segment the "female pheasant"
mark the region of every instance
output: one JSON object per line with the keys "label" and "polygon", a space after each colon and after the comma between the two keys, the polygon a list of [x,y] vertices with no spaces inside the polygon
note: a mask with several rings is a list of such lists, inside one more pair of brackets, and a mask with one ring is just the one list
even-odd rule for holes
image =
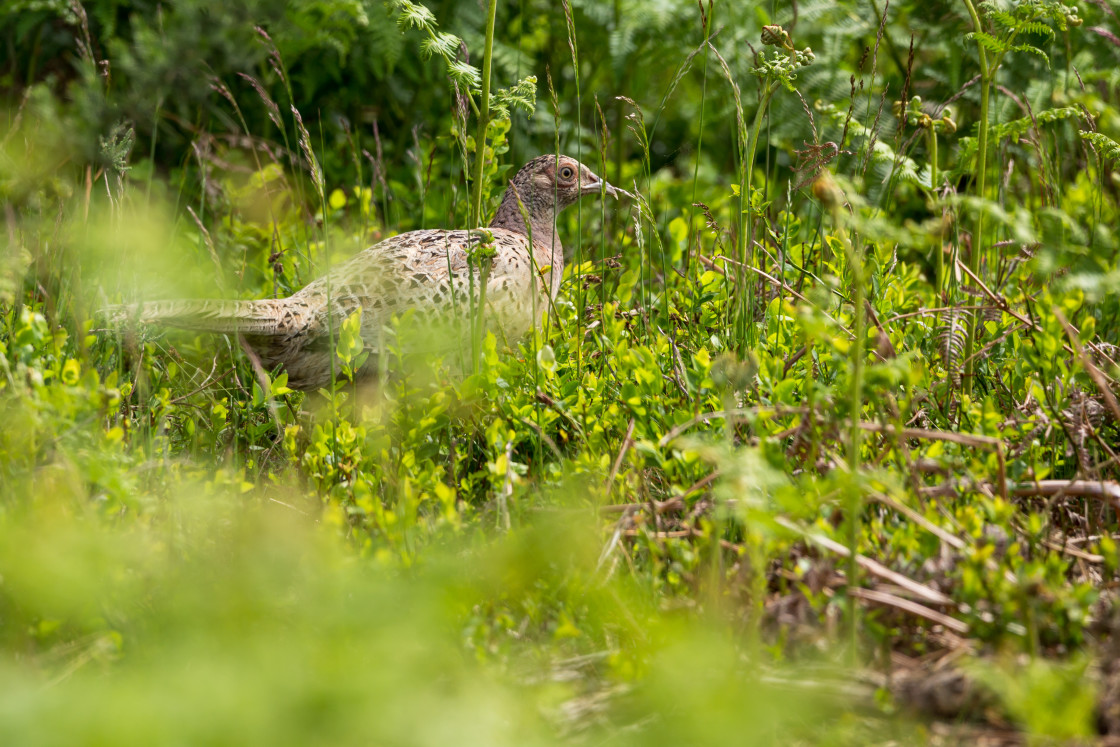
{"label": "female pheasant", "polygon": [[[605,192],[617,198],[620,191],[568,156],[545,155],[529,161],[512,180],[487,230],[419,230],[397,235],[364,250],[287,298],[237,301],[203,300],[158,301],[113,308],[112,317],[193,330],[241,335],[268,371],[282,366],[292,389],[314,390],[331,382],[332,333],[336,338],[341,323],[360,307],[362,338],[371,354],[359,376],[374,373],[383,328],[394,314],[412,309],[428,328],[465,317],[477,303],[485,280],[485,310],[510,340],[522,336],[534,324],[533,310],[543,311],[558,292],[564,264],[563,248],[556,230],[556,215],[586,194]],[[470,260],[469,254],[488,245],[493,259]],[[443,333],[441,347],[452,348],[457,340]]]}

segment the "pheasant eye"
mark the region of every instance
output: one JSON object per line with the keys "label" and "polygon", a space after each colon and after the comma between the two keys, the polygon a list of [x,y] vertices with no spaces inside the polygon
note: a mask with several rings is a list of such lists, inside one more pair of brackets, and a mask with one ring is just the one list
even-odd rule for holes
{"label": "pheasant eye", "polygon": [[574,174],[574,170],[569,166],[565,166],[560,169],[561,178],[565,180],[569,180],[573,178]]}

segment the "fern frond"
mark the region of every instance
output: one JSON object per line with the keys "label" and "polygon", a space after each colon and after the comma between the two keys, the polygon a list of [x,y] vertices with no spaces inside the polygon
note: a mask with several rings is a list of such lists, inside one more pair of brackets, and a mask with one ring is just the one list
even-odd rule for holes
{"label": "fern frond", "polygon": [[536,94],[537,78],[533,76],[528,76],[509,88],[497,90],[491,103],[498,117],[508,116],[511,109],[517,108],[522,110],[530,117],[536,110]]}
{"label": "fern frond", "polygon": [[1011,46],[1005,40],[997,38],[986,32],[971,32],[965,35],[966,40],[975,41],[987,51],[997,55],[1003,54],[1011,50]]}
{"label": "fern frond", "polygon": [[1018,22],[1011,14],[1006,12],[990,3],[981,3],[980,8],[985,11],[985,16],[995,25],[1003,29],[1014,30]]}
{"label": "fern frond", "polygon": [[425,30],[435,27],[436,19],[433,13],[424,5],[411,2],[410,0],[395,0],[391,4],[398,14],[398,24],[403,28],[413,27]]}
{"label": "fern frond", "polygon": [[421,42],[421,50],[426,58],[430,58],[434,53],[444,58],[453,58],[458,52],[460,41],[458,37],[452,34],[441,32],[436,32]]}
{"label": "fern frond", "polygon": [[1080,116],[1081,112],[1080,107],[1059,107],[1042,111],[1035,115],[1036,120],[1043,123],[1048,123],[1076,116]]}
{"label": "fern frond", "polygon": [[[1075,107],[1059,107],[1038,112],[1033,118],[1026,117],[992,126],[989,132],[989,136],[995,144],[1008,138],[1017,143],[1021,137],[1037,125],[1047,124],[1058,121],[1081,116],[1080,108]],[[972,137],[962,137],[959,142],[959,162],[969,164],[976,151],[977,145],[976,139]]]}
{"label": "fern frond", "polygon": [[1043,36],[1049,39],[1053,38],[1055,34],[1052,28],[1041,21],[1033,21],[1020,24],[1015,30],[1021,34],[1035,34]]}
{"label": "fern frond", "polygon": [[1103,159],[1114,162],[1120,162],[1120,143],[1118,143],[1102,133],[1079,130],[1078,134],[1084,140],[1090,143],[1100,156]]}
{"label": "fern frond", "polygon": [[942,315],[942,323],[934,332],[933,338],[936,342],[938,352],[952,382],[955,387],[960,386],[962,360],[967,338],[967,326],[965,322],[966,313],[956,309],[952,309]]}
{"label": "fern frond", "polygon": [[1010,51],[1033,54],[1041,58],[1046,63],[1047,69],[1049,69],[1050,63],[1049,55],[1043,50],[1031,44],[1022,44],[1020,45],[1015,45],[1010,47]]}

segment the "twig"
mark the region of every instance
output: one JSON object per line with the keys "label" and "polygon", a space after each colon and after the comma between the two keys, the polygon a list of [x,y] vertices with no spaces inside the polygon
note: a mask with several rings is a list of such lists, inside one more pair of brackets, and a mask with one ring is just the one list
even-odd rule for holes
{"label": "twig", "polygon": [[999,344],[1012,335],[1024,329],[1030,329],[1030,327],[1021,324],[1017,325],[1013,325],[1002,334],[976,351],[970,356],[961,362],[962,366],[968,362],[985,356],[987,352]]}
{"label": "twig", "polygon": [[498,494],[497,499],[499,511],[499,524],[501,528],[508,532],[511,527],[509,508],[509,502],[513,492],[513,473],[512,466],[513,462],[512,453],[512,440],[507,442],[505,449],[506,467],[506,473],[504,477],[503,488]]}
{"label": "twig", "polygon": [[658,447],[663,448],[692,427],[700,423],[716,419],[738,418],[751,414],[757,414],[765,412],[773,412],[776,416],[797,415],[806,415],[809,409],[802,407],[785,407],[778,405],[761,405],[755,407],[716,411],[698,414],[684,423],[674,427],[659,440]]}
{"label": "twig", "polygon": [[633,443],[632,437],[635,427],[635,419],[631,418],[619,452],[614,462],[608,478],[604,486],[604,494],[609,495],[615,479],[620,469],[623,460],[627,452]]}
{"label": "twig", "polygon": [[957,550],[963,549],[968,545],[965,541],[932,523],[918,512],[896,501],[892,498],[882,493],[873,493],[868,497],[902,514],[912,521],[936,536],[944,542]]}
{"label": "twig", "polygon": [[214,357],[214,365],[210,373],[202,384],[194,390],[186,394],[180,396],[169,401],[169,404],[177,404],[204,390],[213,382],[222,380],[235,370],[236,366],[231,367],[215,378],[213,373],[218,358]]}
{"label": "twig", "polygon": [[[757,274],[767,280],[772,284],[784,290],[805,303],[811,303],[806,297],[784,282],[755,267],[741,263],[731,258],[718,254],[716,258],[728,263]],[[821,311],[827,318],[838,326],[850,338],[854,339],[854,334],[835,318],[822,309]]]}
{"label": "twig", "polygon": [[707,487],[719,477],[721,473],[717,470],[699,480],[679,494],[662,501],[653,500],[648,502],[604,505],[599,508],[600,512],[605,514],[631,512],[652,508],[657,513],[664,513],[683,508],[685,499],[692,494]]}
{"label": "twig", "polygon": [[258,355],[249,345],[242,334],[238,334],[237,338],[239,343],[249,360],[260,385],[266,402],[267,408],[277,429],[278,437],[282,437],[285,432],[278,414],[275,401],[272,396],[270,383],[268,375],[265,371]]}
{"label": "twig", "polygon": [[1043,539],[1040,543],[1048,548],[1094,564],[1100,564],[1106,561],[1105,556],[1086,552],[1059,542]]}
{"label": "twig", "polygon": [[545,433],[543,429],[535,423],[525,418],[517,417],[516,419],[522,424],[536,431],[538,435],[554,454],[559,461],[563,461],[563,455],[555,442],[549,435]]}
{"label": "twig", "polygon": [[[897,357],[897,352],[890,340],[889,336],[884,327],[880,322],[874,308],[869,300],[865,298],[864,303],[867,316],[879,333],[880,337],[880,346],[884,340],[889,351],[889,357],[893,358]],[[871,351],[882,360],[886,360],[885,356],[877,350]]]}
{"label": "twig", "polygon": [[1016,484],[1011,493],[1016,497],[1048,497],[1069,495],[1095,498],[1105,501],[1115,509],[1120,510],[1120,483],[1112,481],[1066,480],[1043,480],[1030,483]]}
{"label": "twig", "polygon": [[1074,329],[1060,309],[1055,306],[1054,313],[1065,330],[1072,346],[1082,362],[1086,370],[1100,391],[1106,405],[1118,423],[1120,423],[1120,407],[1103,374],[1100,370],[1086,353]]}
{"label": "twig", "polygon": [[[694,537],[707,537],[705,533],[693,528],[679,530],[657,531],[650,531],[639,529],[629,529],[621,532],[621,536],[632,537],[644,536],[662,539],[680,539]],[[721,548],[725,549],[738,551],[740,547],[734,543],[720,538],[719,543]]]}
{"label": "twig", "polygon": [[874,423],[860,423],[860,428],[867,431],[888,433],[892,435],[897,434],[907,438],[925,439],[946,441],[968,446],[981,446],[994,447],[997,455],[999,470],[999,488],[1002,498],[1008,500],[1008,490],[1006,474],[1005,448],[1002,440],[993,437],[974,434],[965,434],[948,431],[938,431],[916,428],[906,428],[898,429],[892,425],[885,425]]}
{"label": "twig", "polygon": [[220,290],[225,290],[225,286],[222,271],[222,266],[217,254],[216,248],[209,232],[193,209],[188,205],[186,209],[193,219],[203,238],[211,260],[215,267],[215,283]]}
{"label": "twig", "polygon": [[[872,575],[890,582],[924,599],[928,602],[945,606],[956,606],[955,602],[944,594],[912,580],[865,556],[857,554],[856,561],[865,571]],[[847,547],[819,533],[805,530],[783,517],[776,517],[774,522],[802,536],[806,540],[845,558],[849,557],[850,553]]]}
{"label": "twig", "polygon": [[948,306],[924,309],[892,316],[886,320],[886,324],[890,324],[905,319],[919,316],[939,314],[948,311],[987,310],[1001,308],[993,305],[983,304],[985,305],[955,306]]}
{"label": "twig", "polygon": [[962,635],[967,635],[969,631],[969,624],[915,602],[882,591],[853,587],[847,590],[849,594],[857,598],[893,607],[941,625]]}
{"label": "twig", "polygon": [[570,413],[566,412],[556,401],[542,390],[539,387],[536,391],[536,397],[537,401],[549,407],[568,423],[577,434],[583,435],[583,430],[581,426]]}

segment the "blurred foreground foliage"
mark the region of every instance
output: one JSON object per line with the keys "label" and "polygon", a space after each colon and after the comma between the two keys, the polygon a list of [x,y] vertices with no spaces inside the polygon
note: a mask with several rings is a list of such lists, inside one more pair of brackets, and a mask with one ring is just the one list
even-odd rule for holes
{"label": "blurred foreground foliage", "polygon": [[[729,732],[763,742],[816,733],[818,719],[838,717],[844,694],[802,692],[792,708],[782,691],[802,689],[794,678],[777,691],[754,677],[727,631],[685,618],[659,615],[657,603],[624,578],[607,579],[596,567],[596,522],[588,515],[523,523],[516,533],[479,543],[462,536],[426,553],[423,568],[408,570],[356,556],[310,519],[318,503],[293,491],[272,490],[265,501],[216,479],[202,483],[183,477],[147,510],[109,520],[81,483],[82,470],[55,465],[20,503],[10,487],[0,529],[0,567],[4,577],[0,738],[9,744],[271,743],[552,744],[557,723],[570,729],[576,716],[593,717],[579,731],[603,729],[602,681],[609,681],[618,714],[610,721],[640,727],[650,712],[669,715],[664,729],[613,733],[612,739],[634,744],[721,743]],[[546,656],[539,660],[510,654],[525,638]],[[716,723],[692,721],[695,707],[724,713]],[[517,635],[495,634],[495,622],[507,621]],[[837,730],[865,733],[857,721]]]}

